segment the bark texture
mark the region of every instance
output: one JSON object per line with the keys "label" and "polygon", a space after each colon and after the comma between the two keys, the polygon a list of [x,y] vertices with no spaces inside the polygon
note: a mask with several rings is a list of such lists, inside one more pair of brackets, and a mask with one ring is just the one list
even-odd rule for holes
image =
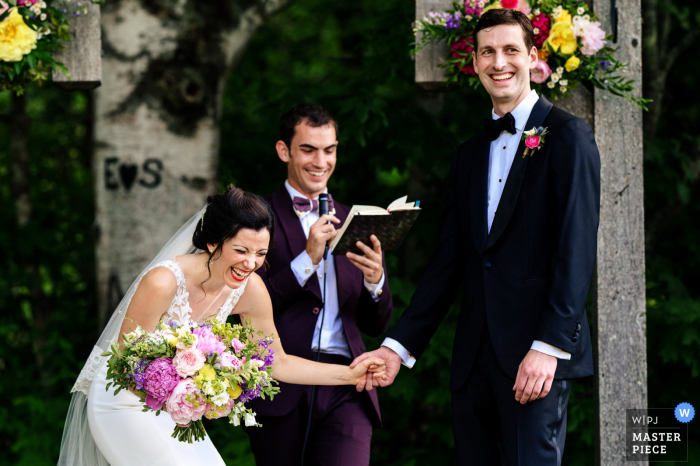
{"label": "bark texture", "polygon": [[[642,110],[607,92],[594,89],[594,129],[601,156],[601,209],[595,282],[595,296],[594,329],[597,334],[597,412],[596,465],[613,466],[625,464],[625,410],[629,408],[647,408],[646,313],[645,286],[643,183],[643,145]],[[641,14],[640,0],[617,0],[618,17],[616,57],[630,65],[626,76],[640,83],[642,77]],[[593,0],[594,11],[599,15],[603,30],[611,31],[611,3],[607,0]]]}
{"label": "bark texture", "polygon": [[267,17],[285,5],[285,0],[230,0],[222,2],[203,2],[195,0],[115,0],[102,7],[103,85],[95,92],[95,150],[94,161],[96,200],[98,298],[101,323],[112,312],[129,285],[182,224],[205,204],[207,194],[214,192],[219,144],[219,124],[223,91],[227,75],[254,33]]}
{"label": "bark texture", "polygon": [[[437,66],[442,62],[447,52],[447,44],[443,42],[434,46],[425,47],[416,53],[415,58],[416,83],[426,90],[445,90],[445,79],[444,69]],[[444,11],[452,7],[452,0],[416,0],[416,21],[423,19],[430,11],[440,12]],[[416,40],[418,44],[421,40],[422,34],[418,34]]]}
{"label": "bark texture", "polygon": [[52,78],[58,87],[70,91],[94,89],[100,85],[102,77],[102,62],[101,55],[102,51],[100,17],[100,6],[89,1],[85,2],[68,1],[65,8],[73,9],[78,8],[77,3],[81,4],[80,15],[69,15],[71,42],[67,44],[67,48],[56,54],[56,59],[64,64],[70,72],[69,77],[59,70],[54,70]]}

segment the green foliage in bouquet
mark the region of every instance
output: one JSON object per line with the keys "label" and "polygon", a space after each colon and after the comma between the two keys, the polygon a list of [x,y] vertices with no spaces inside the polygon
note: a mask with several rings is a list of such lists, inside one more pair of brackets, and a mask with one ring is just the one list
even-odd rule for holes
{"label": "green foliage in bouquet", "polygon": [[591,12],[586,4],[578,0],[532,0],[533,6],[526,0],[467,0],[463,3],[453,3],[453,8],[444,12],[431,12],[423,19],[418,21],[414,31],[417,37],[412,54],[427,46],[444,40],[449,47],[448,54],[440,65],[445,71],[447,85],[478,87],[480,82],[473,65],[472,55],[473,49],[472,33],[481,14],[492,9],[516,9],[527,15],[532,23],[535,43],[538,53],[538,64],[531,74],[532,87],[539,93],[552,98],[569,95],[570,91],[582,84],[603,89],[645,109],[649,100],[635,95],[635,80],[624,78],[627,64],[621,62],[613,55],[617,49],[611,47],[612,37],[603,31],[595,14]]}

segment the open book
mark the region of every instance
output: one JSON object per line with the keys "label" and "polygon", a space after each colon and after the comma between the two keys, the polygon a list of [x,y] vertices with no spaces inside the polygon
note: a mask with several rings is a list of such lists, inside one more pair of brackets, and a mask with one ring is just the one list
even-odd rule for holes
{"label": "open book", "polygon": [[356,245],[356,241],[360,241],[372,248],[370,237],[373,233],[379,240],[383,250],[397,249],[401,244],[421,210],[414,202],[406,203],[407,195],[394,201],[385,209],[380,207],[359,205],[353,206],[346,220],[330,247],[333,255],[344,255],[348,252],[365,255]]}

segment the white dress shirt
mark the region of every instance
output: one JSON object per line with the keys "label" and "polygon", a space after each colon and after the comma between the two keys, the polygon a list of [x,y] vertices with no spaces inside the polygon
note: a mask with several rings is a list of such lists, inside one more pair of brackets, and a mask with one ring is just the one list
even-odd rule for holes
{"label": "white dress shirt", "polygon": [[[334,257],[329,250],[327,262],[326,292],[324,301],[325,315],[323,319],[323,328],[321,328],[321,319],[323,314],[319,313],[311,345],[313,351],[318,351],[319,333],[321,337],[321,352],[340,355],[352,358],[344,332],[342,321],[339,312],[336,273],[334,265]],[[291,263],[292,270],[300,286],[304,286],[308,280],[313,274],[317,274],[322,296],[324,296],[322,259],[318,264],[314,265],[308,253],[304,250]],[[308,212],[300,221],[305,235],[308,240],[310,228],[320,217],[316,212]],[[380,297],[378,291],[382,289],[385,280],[384,273],[378,284],[371,284],[364,279],[364,285],[374,300],[378,301]],[[286,180],[285,187],[292,198],[297,197],[306,197],[292,187]]]}
{"label": "white dress shirt", "polygon": [[[539,98],[536,91],[532,90],[511,113],[515,120],[516,134],[511,134],[505,131],[495,140],[491,142],[489,157],[489,175],[488,182],[487,211],[488,231],[490,231],[503,190],[526,124],[532,110]],[[404,365],[410,368],[414,365],[415,359],[399,342],[390,338],[386,338],[382,345],[391,349],[401,356]],[[571,354],[544,342],[535,340],[530,348],[561,359],[571,359]],[[495,120],[501,118],[492,109],[492,118]]]}

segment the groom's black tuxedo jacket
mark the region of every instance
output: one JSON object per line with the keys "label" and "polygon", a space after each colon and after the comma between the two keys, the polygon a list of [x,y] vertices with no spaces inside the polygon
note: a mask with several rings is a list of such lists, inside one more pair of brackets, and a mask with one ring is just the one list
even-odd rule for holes
{"label": "groom's black tuxedo jacket", "polygon": [[416,359],[420,356],[453,302],[461,283],[463,287],[462,307],[453,348],[450,390],[459,390],[466,381],[475,358],[482,330],[486,323],[499,362],[506,373],[515,379],[520,364],[535,339],[543,341],[571,354],[571,360],[558,359],[555,379],[581,378],[593,373],[592,353],[586,303],[596,255],[600,197],[600,157],[591,129],[585,122],[552,105],[541,96],[529,116],[525,130],[541,126],[548,128],[544,145],[531,156],[522,157],[526,146],[520,142],[489,233],[487,225],[487,195],[490,141],[483,132],[459,145],[454,156],[444,195],[437,245],[422,280],[408,307],[388,336],[400,342]]}

